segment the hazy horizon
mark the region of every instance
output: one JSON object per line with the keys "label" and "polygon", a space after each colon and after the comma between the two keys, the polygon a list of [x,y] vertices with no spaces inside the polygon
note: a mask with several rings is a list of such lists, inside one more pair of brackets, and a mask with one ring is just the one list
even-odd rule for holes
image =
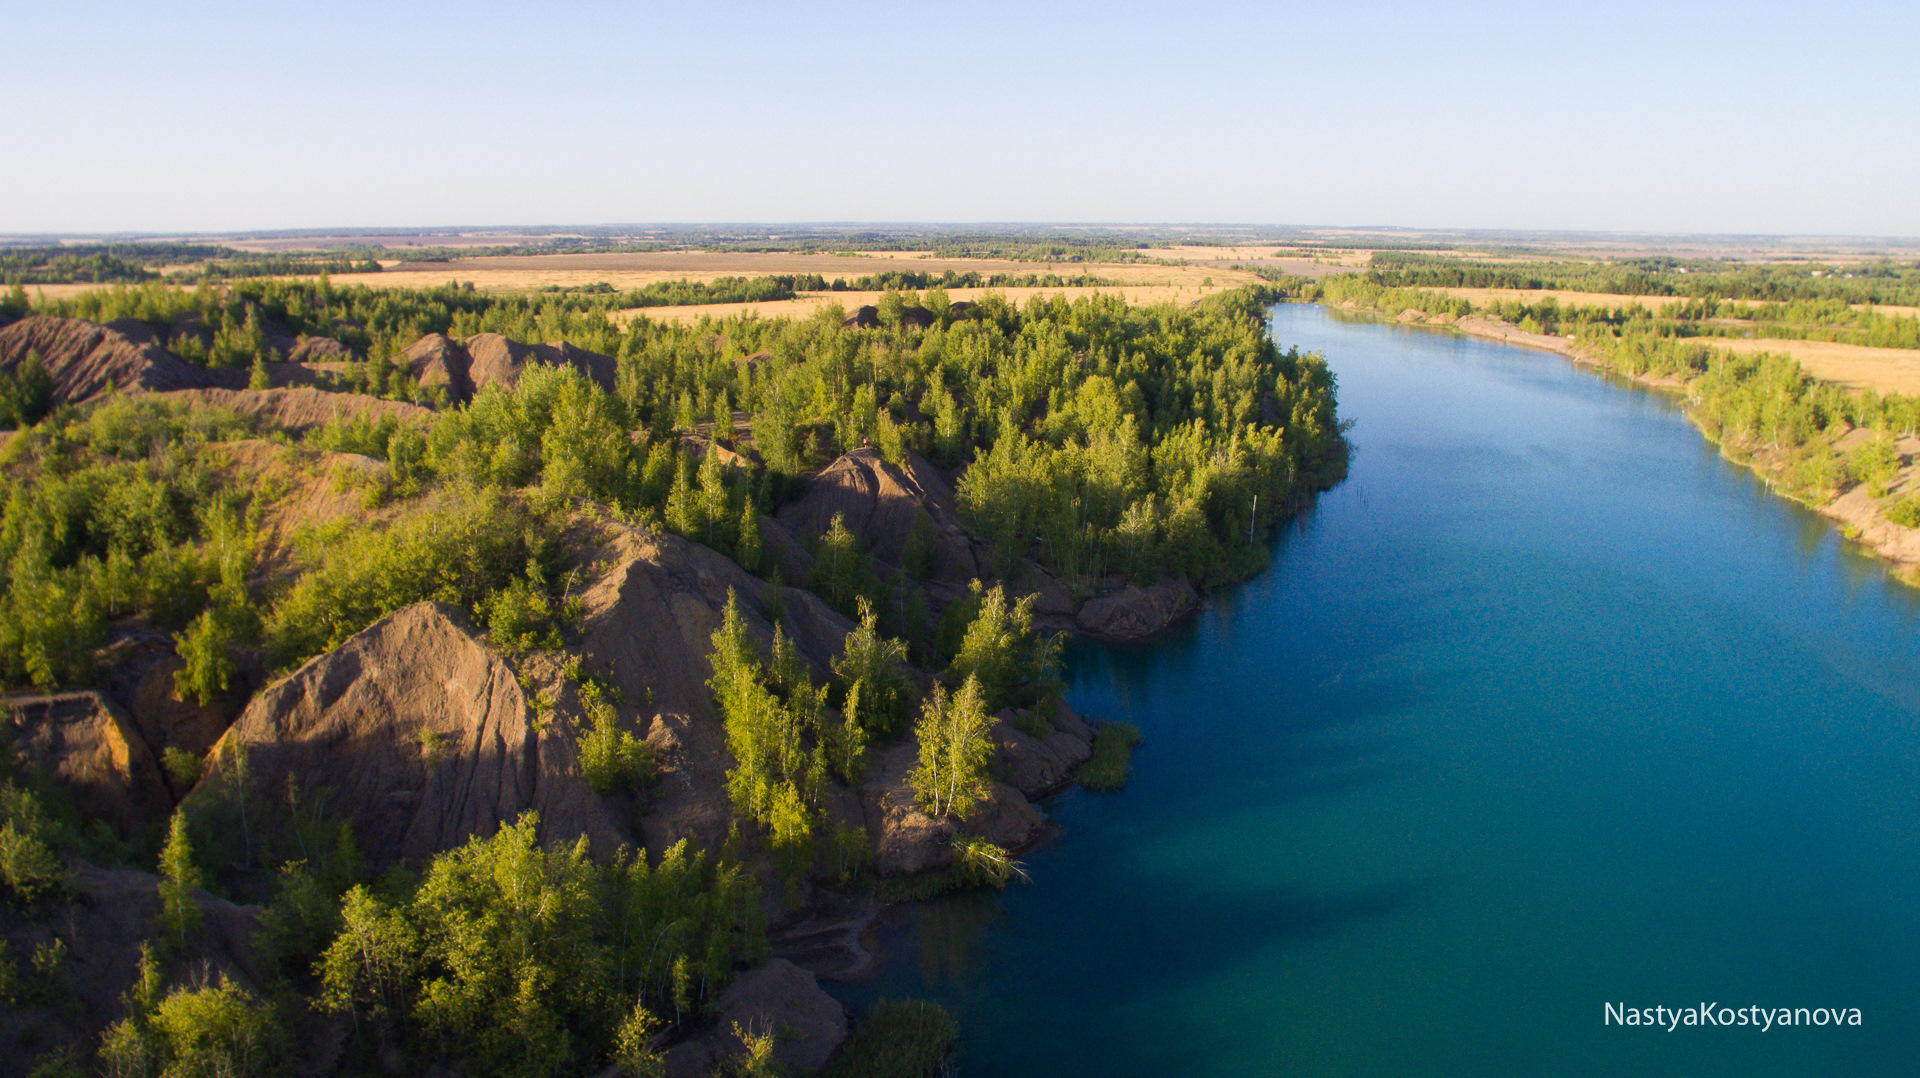
{"label": "hazy horizon", "polygon": [[22,47],[0,77],[16,108],[16,165],[0,175],[0,234],[198,233],[516,226],[470,222],[1386,222],[1408,229],[1883,238],[1920,236],[1920,140],[1899,134],[1884,105],[1920,97],[1920,71],[1902,53],[1920,27],[1920,9],[1876,1],[1811,9],[1706,3],[1560,8],[1490,2],[1446,9],[1393,2],[1318,8],[1204,2],[1172,14],[1146,5],[980,5],[960,13],[852,3],[805,9],[738,3],[691,9],[587,3],[549,7],[533,18],[504,5],[351,3],[319,10],[192,2],[171,7],[12,5],[7,19]]}

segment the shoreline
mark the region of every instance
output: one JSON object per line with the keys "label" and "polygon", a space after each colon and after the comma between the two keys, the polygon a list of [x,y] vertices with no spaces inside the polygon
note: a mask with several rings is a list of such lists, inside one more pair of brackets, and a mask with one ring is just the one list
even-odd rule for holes
{"label": "shoreline", "polygon": [[[1908,586],[1920,587],[1920,528],[1905,528],[1888,520],[1880,504],[1857,486],[1817,505],[1784,493],[1773,480],[1780,467],[1758,454],[1743,454],[1710,437],[1696,424],[1695,429],[1720,449],[1721,457],[1754,473],[1774,495],[1796,503],[1836,524],[1842,539],[1860,547],[1884,564],[1893,578]],[[1642,388],[1684,393],[1690,382],[1668,377],[1631,374],[1612,368],[1567,337],[1522,331],[1516,326],[1478,313],[1457,319],[1450,316],[1429,316],[1408,309],[1397,316],[1350,301],[1327,307],[1331,310],[1370,314],[1398,324],[1450,329],[1468,336],[1556,353],[1578,366],[1623,379]]]}

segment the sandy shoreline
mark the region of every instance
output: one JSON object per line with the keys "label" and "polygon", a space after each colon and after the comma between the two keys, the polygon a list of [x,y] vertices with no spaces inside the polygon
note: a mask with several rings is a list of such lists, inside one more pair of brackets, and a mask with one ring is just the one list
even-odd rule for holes
{"label": "sandy shoreline", "polygon": [[[1857,487],[1818,505],[1790,498],[1839,525],[1844,538],[1860,545],[1889,566],[1895,578],[1920,587],[1920,528],[1900,527],[1887,519],[1879,501]],[[1688,383],[1669,377],[1627,374],[1607,367],[1570,338],[1522,331],[1515,325],[1473,314],[1463,319],[1399,318],[1403,324],[1444,326],[1474,337],[1554,352],[1584,367],[1621,377],[1645,388],[1684,392]],[[1784,498],[1772,480],[1780,468],[1758,455],[1744,459],[1730,453],[1722,446],[1723,457],[1756,473],[1778,495]],[[1920,477],[1920,462],[1905,468],[1896,486],[1914,490]],[[1377,310],[1349,303],[1334,309],[1384,314]],[[1906,438],[1901,447],[1903,452],[1920,451],[1920,444]]]}

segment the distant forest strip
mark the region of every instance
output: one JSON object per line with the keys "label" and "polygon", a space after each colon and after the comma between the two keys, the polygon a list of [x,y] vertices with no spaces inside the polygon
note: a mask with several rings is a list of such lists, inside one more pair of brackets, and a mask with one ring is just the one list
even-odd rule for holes
{"label": "distant forest strip", "polygon": [[119,244],[0,248],[0,284],[140,283],[162,279],[162,268],[200,263],[198,269],[178,270],[164,275],[174,280],[380,272],[380,263],[367,258],[266,255],[210,245],[159,243]]}
{"label": "distant forest strip", "polygon": [[[1672,304],[1575,305],[1547,295],[1533,302],[1500,298],[1479,303],[1432,288],[1521,287],[1517,285],[1401,284],[1409,278],[1557,281],[1552,277],[1500,276],[1489,278],[1449,271],[1428,275],[1376,270],[1366,274],[1330,278],[1310,288],[1313,297],[1337,304],[1351,300],[1360,306],[1463,317],[1478,310],[1532,332],[1584,336],[1603,326],[1620,336],[1755,338],[1821,341],[1871,347],[1920,349],[1920,317],[1882,313],[1870,308],[1855,310],[1851,303],[1920,303],[1920,268],[1886,264],[1884,277],[1816,278],[1797,268],[1798,277],[1784,277],[1780,267],[1756,267],[1731,273],[1730,291],[1756,293],[1772,290],[1786,298],[1758,299],[1752,295],[1728,295],[1695,289],[1692,275],[1686,275],[1689,292],[1646,292],[1656,283],[1619,276],[1586,277],[1587,288],[1570,289],[1557,282],[1549,287],[1577,291],[1637,284],[1644,290],[1619,294],[1683,299]],[[1826,295],[1810,298],[1786,296],[1790,287]]]}
{"label": "distant forest strip", "polygon": [[1799,301],[1823,301],[1920,307],[1920,263],[1902,263],[1886,260],[1847,265],[1796,263],[1747,264],[1729,261],[1652,258],[1600,263],[1565,261],[1486,263],[1463,258],[1406,252],[1375,251],[1367,281],[1388,288],[1458,287],[1572,291],[1702,299],[1749,300],[1784,304]]}
{"label": "distant forest strip", "polygon": [[21,283],[0,298],[0,318],[32,312],[104,322],[124,317],[169,326],[187,318],[198,322],[217,340],[231,343],[203,351],[188,345],[181,357],[205,366],[249,366],[257,359],[271,362],[264,330],[246,328],[249,317],[283,325],[293,335],[330,336],[369,358],[391,358],[429,332],[460,336],[493,331],[520,341],[565,340],[609,355],[619,347],[620,329],[610,324],[609,313],[634,308],[786,300],[804,292],[879,292],[938,288],[1105,287],[1114,282],[1090,275],[957,273],[950,270],[939,273],[897,271],[829,281],[818,274],[720,278],[711,282],[669,281],[622,292],[605,283],[525,296],[479,292],[467,283],[428,289],[396,289],[302,281],[233,279],[188,290],[153,282],[40,301],[30,297]]}

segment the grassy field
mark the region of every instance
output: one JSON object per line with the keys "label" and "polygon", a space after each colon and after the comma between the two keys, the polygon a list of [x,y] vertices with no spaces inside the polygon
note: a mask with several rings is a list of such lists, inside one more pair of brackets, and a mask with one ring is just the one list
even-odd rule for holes
{"label": "grassy field", "polygon": [[1881,393],[1894,392],[1920,396],[1920,350],[1899,348],[1879,348],[1815,341],[1780,339],[1701,338],[1702,343],[1730,351],[1746,354],[1762,352],[1790,355],[1814,377],[1854,389],[1871,388]]}
{"label": "grassy field", "polygon": [[[877,305],[882,293],[871,291],[806,293],[792,300],[780,301],[637,308],[614,312],[612,317],[622,324],[639,315],[658,321],[688,323],[703,317],[724,318],[752,312],[764,317],[806,317],[825,305],[838,304],[847,315],[863,305]],[[1033,296],[1065,295],[1068,299],[1097,293],[1122,295],[1133,305],[1165,302],[1190,303],[1209,295],[1248,283],[1238,279],[1228,281],[1216,274],[1213,283],[1095,287],[1016,287],[995,289],[1023,306]],[[947,290],[951,301],[977,301],[988,289],[955,288]]]}
{"label": "grassy field", "polygon": [[[1625,307],[1637,304],[1654,313],[1684,301],[1686,297],[1652,296],[1545,289],[1527,289],[1448,287],[1422,287],[1422,290],[1463,298],[1478,306],[1501,301],[1517,301],[1531,305],[1551,296],[1563,307]],[[1873,309],[1882,315],[1908,317],[1920,314],[1920,308],[1906,306],[1853,304],[1853,310]],[[1729,300],[1724,302],[1747,308],[1758,306],[1759,301]]]}
{"label": "grassy field", "polygon": [[473,282],[476,288],[497,292],[529,292],[551,287],[576,288],[604,281],[622,291],[670,280],[710,281],[722,277],[751,277],[781,274],[818,274],[830,280],[899,271],[939,274],[948,271],[988,274],[1092,276],[1134,287],[1184,289],[1229,287],[1258,280],[1252,273],[1212,266],[1171,266],[1130,263],[1049,263],[986,259],[938,259],[921,252],[862,252],[855,254],[799,254],[780,252],[692,252],[503,256],[464,259],[443,263],[396,263],[380,274],[342,275],[333,278],[338,285],[355,283],[378,287],[432,287],[453,279]]}

